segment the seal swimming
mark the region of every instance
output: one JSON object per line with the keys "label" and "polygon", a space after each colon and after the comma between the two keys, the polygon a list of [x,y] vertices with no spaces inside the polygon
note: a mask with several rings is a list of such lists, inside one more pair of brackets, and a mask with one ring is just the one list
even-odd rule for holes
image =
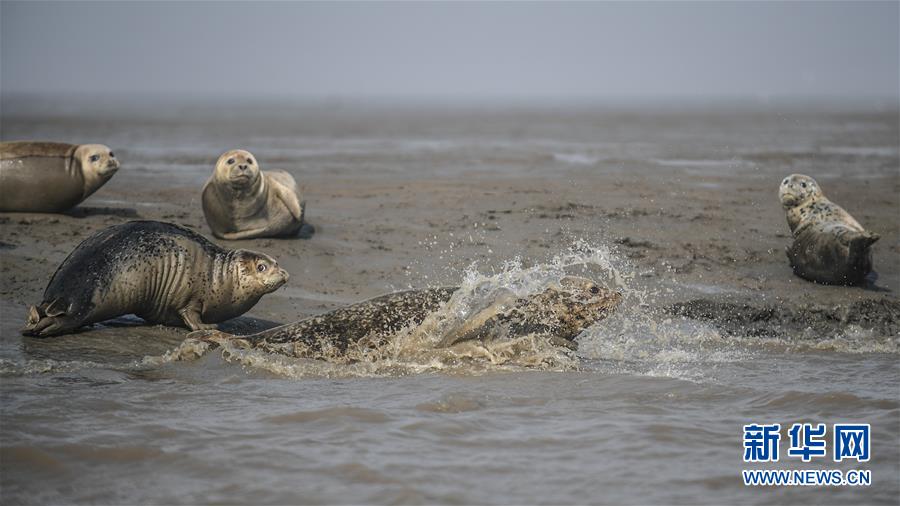
{"label": "seal swimming", "polygon": [[106,146],[97,144],[74,145],[64,143],[17,141],[0,143],[0,212],[36,212],[53,213],[67,211],[87,198],[102,186],[116,173],[120,165],[113,152]]}
{"label": "seal swimming", "polygon": [[82,326],[127,314],[135,314],[150,323],[186,326],[192,330],[212,328],[211,324],[239,316],[254,306],[263,295],[274,291],[287,281],[288,275],[270,256],[246,250],[226,250],[188,229],[169,223],[150,221],[133,221],[102,230],[81,243],[60,265],[47,286],[41,304],[30,307],[22,334],[42,337],[67,333]]}
{"label": "seal swimming", "polygon": [[287,172],[277,170],[262,172],[252,154],[244,150],[230,150],[221,155],[212,175],[202,190],[202,206],[207,223],[216,237],[230,240],[263,237],[278,237],[296,235],[302,226],[305,206],[294,178]]}
{"label": "seal swimming", "polygon": [[803,174],[792,174],[783,180],[778,191],[794,241],[786,252],[791,266],[795,274],[807,280],[825,284],[855,285],[863,283],[873,267],[871,247],[881,236],[864,229],[848,212],[828,199],[814,179]]}
{"label": "seal swimming", "polygon": [[[430,315],[434,314],[448,303],[460,287],[443,287],[391,293],[329,312],[247,336],[236,336],[218,331],[202,331],[188,335],[213,344],[231,339],[245,342],[252,347],[303,358],[323,358],[333,353],[344,354],[351,345],[376,346],[388,341],[402,330],[420,325]],[[576,338],[584,329],[608,316],[622,300],[622,294],[601,288],[587,278],[568,277],[534,295],[494,303],[466,320],[465,324],[442,336],[437,346],[445,347],[466,341],[489,341],[535,335],[545,338],[554,345],[577,349]]]}

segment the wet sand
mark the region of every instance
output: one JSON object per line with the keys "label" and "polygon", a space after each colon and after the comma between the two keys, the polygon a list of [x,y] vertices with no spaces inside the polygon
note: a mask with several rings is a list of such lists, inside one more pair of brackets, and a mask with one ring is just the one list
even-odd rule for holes
{"label": "wet sand", "polygon": [[[285,240],[215,241],[223,246],[256,249],[275,256],[293,275],[289,286],[265,298],[250,314],[264,319],[286,321],[396,289],[458,282],[461,271],[474,262],[489,269],[515,257],[537,263],[581,240],[611,246],[633,269],[635,286],[652,291],[660,309],[679,302],[711,300],[794,312],[864,308],[873,315],[859,322],[896,335],[900,271],[900,183],[896,147],[897,122],[890,114],[802,114],[796,117],[746,115],[743,123],[723,113],[683,115],[549,114],[543,120],[553,128],[572,120],[571,135],[578,141],[586,135],[576,129],[586,122],[602,135],[619,120],[625,140],[597,154],[579,152],[579,144],[555,146],[562,153],[532,153],[459,139],[470,120],[476,133],[499,135],[490,119],[509,129],[528,129],[534,113],[471,114],[475,117],[438,110],[428,138],[445,130],[449,138],[400,144],[394,137],[411,135],[424,113],[388,114],[383,126],[370,125],[378,111],[363,112],[347,124],[316,126],[315,120],[329,111],[314,110],[313,119],[295,128],[331,131],[337,139],[316,150],[253,149],[264,167],[289,170],[304,188],[309,221],[317,230],[311,239]],[[39,137],[42,129],[71,131],[63,140],[89,139],[113,144],[124,165],[112,181],[72,212],[61,215],[7,213],[0,217],[2,300],[20,307],[38,300],[53,270],[80,241],[104,227],[134,219],[173,221],[211,237],[199,206],[200,189],[219,152],[210,148],[199,158],[178,153],[188,141],[167,151],[163,145],[149,149],[104,140],[104,131],[120,125],[154,141],[170,126],[168,119],[148,123],[92,118],[76,128],[71,118],[4,120],[4,139]],[[873,249],[878,280],[868,287],[821,286],[792,276],[784,251],[792,239],[776,195],[781,176],[800,171],[816,176],[829,197],[882,237]],[[791,134],[800,120],[813,128],[819,121],[863,123],[872,130],[827,146],[819,138],[795,152],[777,145],[750,151],[739,146],[692,149],[666,137],[729,121],[756,134],[771,121]],[[620,156],[640,142],[658,143],[673,156],[667,158]],[[238,140],[232,126],[207,120],[216,134],[234,141],[215,142],[223,148],[256,143]],[[629,130],[647,124],[649,140],[633,139]],[[263,127],[268,135],[288,120],[277,118]],[[387,140],[354,141],[363,133]],[[852,147],[861,140],[880,149]],[[700,315],[704,312],[679,307],[681,313]],[[332,113],[339,118],[349,113],[342,109]]]}

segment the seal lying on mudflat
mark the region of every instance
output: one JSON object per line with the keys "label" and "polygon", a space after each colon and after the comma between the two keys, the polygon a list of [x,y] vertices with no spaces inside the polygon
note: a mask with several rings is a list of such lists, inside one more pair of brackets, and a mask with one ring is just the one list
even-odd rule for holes
{"label": "seal lying on mudflat", "polygon": [[780,185],[779,196],[786,213],[788,222],[795,241],[787,250],[787,255],[795,274],[805,279],[821,283],[851,285],[861,284],[872,270],[872,253],[870,247],[879,239],[879,235],[865,230],[850,214],[827,198],[813,178],[799,174],[792,174],[784,179]]}
{"label": "seal lying on mudflat", "polygon": [[194,330],[214,327],[208,323],[220,322],[241,315],[255,305],[262,296],[274,291],[287,281],[288,275],[270,256],[245,250],[224,250],[193,231],[173,224],[153,221],[134,221],[105,229],[85,240],[63,261],[46,288],[42,303],[30,308],[23,334],[40,337],[67,333],[82,326],[127,314],[134,314],[151,323],[186,326]]}
{"label": "seal lying on mudflat", "polygon": [[231,240],[252,238],[289,236],[297,234],[303,224],[304,204],[301,199],[299,190],[293,177],[286,172],[277,170],[262,172],[252,154],[243,150],[232,150],[223,154],[217,162],[214,172],[203,188],[202,204],[205,217],[215,237]]}
{"label": "seal lying on mudflat", "polygon": [[17,141],[0,143],[0,212],[41,212],[52,213],[65,211],[77,205],[106,183],[116,172],[121,165],[107,146],[97,144],[75,145],[62,143]]}
{"label": "seal lying on mudflat", "polygon": [[[459,287],[444,287],[392,293],[316,316],[247,336],[236,336],[218,331],[203,331],[188,335],[215,344],[225,339],[237,339],[257,348],[303,358],[321,358],[338,353],[343,355],[351,345],[376,346],[385,342],[402,330],[418,326],[430,315],[441,309],[457,291]],[[446,347],[460,342],[476,340],[483,342],[534,335],[546,338],[553,344],[574,349],[577,345],[574,340],[584,329],[609,315],[622,300],[621,294],[603,289],[589,279],[567,276],[556,285],[532,296],[493,304],[467,319],[464,325],[442,337],[437,347]]]}

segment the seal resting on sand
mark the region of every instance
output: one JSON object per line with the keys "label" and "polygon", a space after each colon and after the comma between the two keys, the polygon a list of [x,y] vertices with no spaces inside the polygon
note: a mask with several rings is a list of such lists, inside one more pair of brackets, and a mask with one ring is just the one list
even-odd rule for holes
{"label": "seal resting on sand", "polygon": [[84,241],[64,260],[48,284],[41,303],[30,308],[22,334],[41,337],[67,333],[82,326],[127,314],[134,314],[151,323],[186,326],[193,330],[212,328],[211,324],[239,316],[254,306],[263,295],[274,291],[287,281],[288,275],[270,256],[245,250],[225,250],[192,231],[174,224],[152,221],[133,221],[102,230]]}
{"label": "seal resting on sand", "polygon": [[[428,316],[437,312],[451,299],[459,287],[443,287],[392,293],[248,336],[236,336],[218,331],[204,331],[193,333],[188,336],[216,344],[228,339],[242,340],[253,347],[305,358],[321,358],[328,353],[344,353],[353,344],[361,343],[376,346],[389,340],[402,330],[420,325]],[[555,345],[576,349],[575,338],[586,328],[608,316],[622,300],[621,294],[601,288],[588,278],[566,277],[557,284],[529,297],[493,304],[467,319],[464,325],[443,336],[437,346],[446,347],[460,342],[477,340],[483,342],[534,335],[543,337]]]}
{"label": "seal resting on sand", "polygon": [[779,197],[786,212],[787,220],[794,238],[793,244],[787,249],[787,256],[795,274],[805,279],[823,284],[850,285],[863,284],[873,265],[871,246],[879,239],[879,235],[866,230],[845,210],[828,199],[814,179],[806,175],[792,174],[783,180],[779,189]]}
{"label": "seal resting on sand", "polygon": [[202,195],[202,205],[205,217],[214,235],[220,238],[230,240],[264,237],[280,237],[296,235],[302,226],[305,204],[301,199],[299,190],[295,181],[289,173],[277,170],[262,172],[252,154],[243,150],[232,150],[225,153],[218,159],[214,172],[203,188]]}
{"label": "seal resting on sand", "polygon": [[106,146],[98,144],[77,145],[49,142],[16,141],[0,143],[0,212],[32,212],[55,213],[66,211],[80,203],[101,187],[116,173],[120,165],[113,152]]}

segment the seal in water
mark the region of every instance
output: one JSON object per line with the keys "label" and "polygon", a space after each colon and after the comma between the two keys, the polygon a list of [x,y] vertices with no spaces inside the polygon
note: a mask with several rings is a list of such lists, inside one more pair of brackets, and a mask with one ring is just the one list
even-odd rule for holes
{"label": "seal in water", "polygon": [[65,211],[77,205],[101,187],[116,173],[120,164],[108,147],[98,144],[77,145],[49,142],[16,141],[0,143],[0,212],[37,212],[52,213]]}
{"label": "seal in water", "polygon": [[293,177],[285,171],[270,171],[262,172],[252,154],[243,150],[232,150],[225,153],[218,159],[214,172],[203,188],[202,204],[205,217],[215,237],[231,240],[252,238],[289,236],[297,234],[302,226],[305,204],[301,199],[299,190]]}
{"label": "seal in water", "polygon": [[134,314],[151,323],[186,326],[193,330],[213,328],[209,323],[220,322],[241,315],[255,305],[262,296],[274,291],[287,281],[288,275],[270,256],[246,250],[224,250],[195,232],[173,224],[153,221],[134,221],[102,230],[84,241],[64,260],[48,284],[41,304],[30,308],[22,334],[42,337],[67,333],[82,326],[127,314]]}
{"label": "seal in water", "polygon": [[[441,309],[457,291],[459,287],[444,287],[392,293],[316,316],[247,336],[236,336],[218,331],[197,332],[188,336],[216,344],[228,339],[243,341],[254,347],[304,358],[320,358],[334,352],[342,354],[353,344],[377,346],[388,341],[401,330],[418,326],[430,315]],[[483,342],[534,335],[546,338],[554,345],[577,349],[575,339],[584,329],[609,315],[622,300],[621,294],[601,288],[588,278],[566,277],[557,284],[529,297],[497,301],[466,320],[464,325],[443,336],[437,347],[446,347],[460,342],[476,340]]]}
{"label": "seal in water", "polygon": [[787,250],[787,255],[795,274],[805,279],[819,283],[850,285],[862,284],[873,268],[871,245],[879,239],[879,235],[866,230],[844,209],[830,201],[813,178],[799,174],[792,174],[784,179],[780,185],[779,196],[786,213],[788,222],[795,241]]}

